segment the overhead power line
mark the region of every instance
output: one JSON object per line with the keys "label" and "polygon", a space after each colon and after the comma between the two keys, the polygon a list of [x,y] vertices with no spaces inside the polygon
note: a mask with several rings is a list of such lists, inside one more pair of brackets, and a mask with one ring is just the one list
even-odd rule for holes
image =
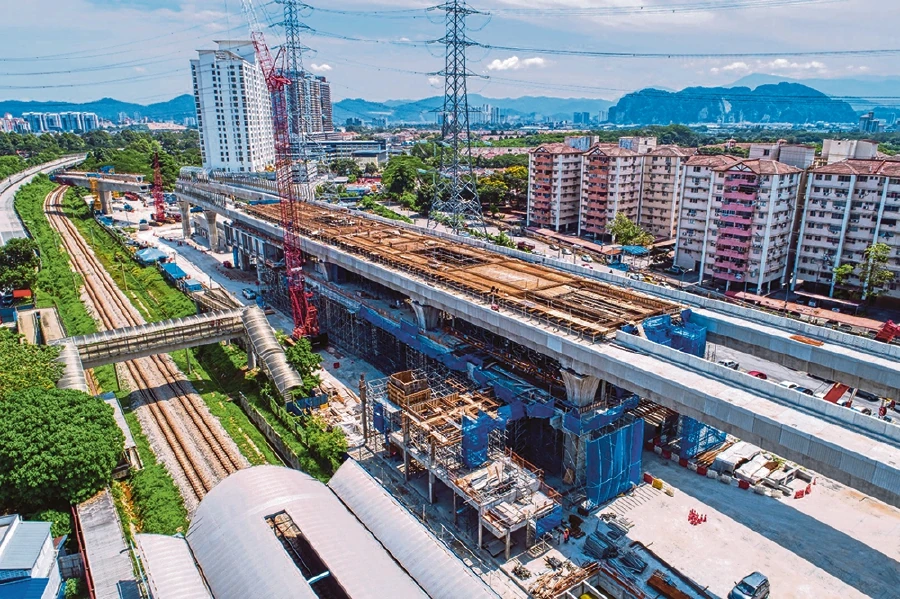
{"label": "overhead power line", "polygon": [[705,2],[691,2],[679,4],[671,4],[663,3],[656,5],[638,4],[619,6],[540,8],[498,8],[490,10],[491,14],[497,16],[513,15],[518,16],[618,16],[691,13],[721,11],[725,10],[760,9],[815,4],[831,4],[847,0],[712,0]]}

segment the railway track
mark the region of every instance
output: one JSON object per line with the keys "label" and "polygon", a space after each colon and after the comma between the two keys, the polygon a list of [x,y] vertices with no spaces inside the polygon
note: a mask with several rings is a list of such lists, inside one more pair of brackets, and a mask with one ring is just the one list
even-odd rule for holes
{"label": "railway track", "polygon": [[[170,468],[177,466],[183,476],[183,484],[178,484],[187,503],[194,506],[222,478],[248,464],[209,412],[206,406],[168,356],[152,356],[128,361],[124,365],[143,400],[165,444],[171,452],[175,462],[166,461]],[[61,186],[47,196],[44,208],[51,225],[60,235],[61,241],[70,258],[73,269],[83,275],[85,291],[104,330],[145,324],[144,319],[118,287],[71,222],[62,213],[61,203],[67,187]],[[181,477],[175,476],[176,483],[182,482]]]}

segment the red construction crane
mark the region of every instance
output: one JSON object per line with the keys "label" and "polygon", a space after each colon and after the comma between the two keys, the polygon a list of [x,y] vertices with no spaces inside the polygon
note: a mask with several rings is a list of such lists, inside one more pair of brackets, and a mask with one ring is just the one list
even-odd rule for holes
{"label": "red construction crane", "polygon": [[274,59],[267,45],[261,28],[250,0],[242,0],[242,7],[249,21],[252,43],[271,98],[274,140],[275,144],[275,172],[280,204],[287,284],[292,309],[294,338],[319,336],[319,328],[316,307],[310,304],[305,288],[302,268],[304,261],[298,234],[300,196],[293,182],[293,162],[288,115],[288,87],[292,81],[284,75],[286,69],[278,67],[283,61],[283,49]]}
{"label": "red construction crane", "polygon": [[154,177],[152,192],[152,196],[154,200],[154,220],[158,223],[164,223],[166,218],[165,211],[166,205],[163,190],[161,173],[158,152],[156,152],[153,159]]}

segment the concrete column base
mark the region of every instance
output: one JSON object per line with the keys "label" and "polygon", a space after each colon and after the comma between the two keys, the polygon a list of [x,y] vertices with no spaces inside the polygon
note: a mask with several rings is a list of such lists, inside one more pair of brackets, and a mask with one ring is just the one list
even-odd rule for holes
{"label": "concrete column base", "polygon": [[185,201],[180,202],[180,207],[182,231],[184,238],[190,238],[191,234],[190,219],[190,204]]}
{"label": "concrete column base", "polygon": [[440,325],[440,316],[441,312],[439,309],[412,301],[410,304],[417,318],[417,324],[420,329],[427,330],[434,330]]}
{"label": "concrete column base", "polygon": [[585,406],[593,403],[598,388],[600,383],[600,379],[591,375],[582,375],[570,370],[562,369],[560,370],[567,393],[567,398],[578,406]]}
{"label": "concrete column base", "polygon": [[216,252],[220,252],[220,241],[216,224],[218,214],[213,211],[209,210],[205,212],[208,228],[210,251]]}

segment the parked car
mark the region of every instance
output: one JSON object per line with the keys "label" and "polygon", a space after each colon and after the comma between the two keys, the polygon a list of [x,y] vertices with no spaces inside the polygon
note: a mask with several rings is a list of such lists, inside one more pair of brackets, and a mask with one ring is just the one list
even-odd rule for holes
{"label": "parked car", "polygon": [[241,293],[246,299],[250,300],[254,300],[257,296],[257,294],[253,289],[249,288],[244,288]]}
{"label": "parked car", "polygon": [[676,275],[681,275],[686,273],[687,269],[677,266],[672,266],[665,269],[664,272]]}
{"label": "parked car", "polygon": [[721,365],[734,370],[738,370],[739,366],[738,362],[731,360],[719,360],[717,363]]}
{"label": "parked car", "polygon": [[766,374],[760,371],[754,371],[756,370],[752,371],[748,371],[747,375],[748,374],[751,376],[758,378],[762,380],[767,380],[767,377],[768,378]]}
{"label": "parked car", "polygon": [[851,409],[862,414],[871,416],[873,413],[871,409],[867,407],[857,406],[851,406]]}
{"label": "parked car", "polygon": [[789,389],[795,389],[800,386],[799,385],[790,381],[785,380],[778,383],[778,384]]}
{"label": "parked car", "polygon": [[872,402],[877,402],[880,398],[874,394],[863,390],[857,390],[855,397],[864,400]]}
{"label": "parked car", "polygon": [[739,582],[734,587],[728,594],[728,599],[767,599],[770,594],[770,586],[767,577],[759,572],[755,572],[746,576]]}
{"label": "parked car", "polygon": [[793,389],[794,390],[801,393],[812,396],[814,395],[814,391],[808,388],[800,386],[798,386]]}
{"label": "parked car", "polygon": [[560,250],[560,247],[558,245],[554,244],[550,244],[549,247],[550,250],[556,251]]}
{"label": "parked car", "polygon": [[581,260],[586,263],[590,263],[593,262],[593,258],[589,255],[585,254],[581,256]]}
{"label": "parked car", "polygon": [[562,250],[561,250],[563,255],[572,255],[573,253],[571,249],[567,248],[562,248]]}

